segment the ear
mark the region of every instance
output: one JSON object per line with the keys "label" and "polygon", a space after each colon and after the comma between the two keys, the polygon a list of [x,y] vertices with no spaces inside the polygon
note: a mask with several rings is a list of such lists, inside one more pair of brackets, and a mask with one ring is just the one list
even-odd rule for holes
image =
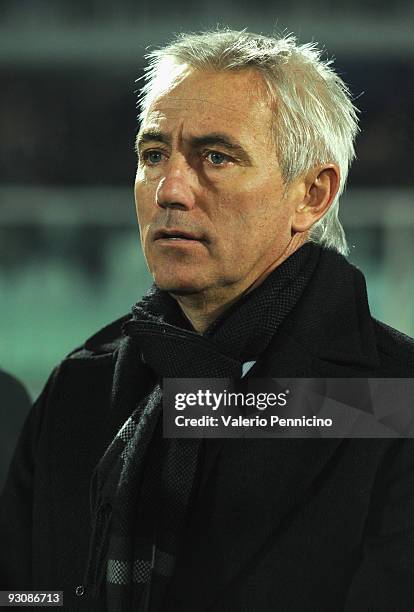
{"label": "ear", "polygon": [[321,167],[313,168],[302,178],[303,198],[296,204],[292,221],[292,232],[303,232],[309,229],[327,212],[335,197],[338,191],[340,182],[340,174],[339,167],[335,164],[326,164]]}

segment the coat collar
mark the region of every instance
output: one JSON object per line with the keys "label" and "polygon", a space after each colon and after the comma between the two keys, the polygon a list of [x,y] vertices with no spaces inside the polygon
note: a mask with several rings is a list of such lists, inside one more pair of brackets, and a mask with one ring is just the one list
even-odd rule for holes
{"label": "coat collar", "polygon": [[373,325],[368,303],[365,279],[361,272],[347,261],[344,257],[331,250],[321,249],[319,264],[312,279],[295,309],[275,336],[267,354],[263,356],[263,375],[269,375],[273,371],[276,376],[299,376],[314,375],[339,377],[360,371],[360,377],[379,366],[379,359]]}
{"label": "coat collar", "polygon": [[[275,335],[266,351],[248,373],[248,377],[266,378],[275,377],[281,378],[356,377],[373,376],[380,364],[373,325],[369,309],[365,280],[363,274],[342,256],[332,250],[321,249],[319,264],[312,279],[298,304]],[[224,440],[217,440],[211,455],[207,459],[207,463],[202,482],[206,481]]]}

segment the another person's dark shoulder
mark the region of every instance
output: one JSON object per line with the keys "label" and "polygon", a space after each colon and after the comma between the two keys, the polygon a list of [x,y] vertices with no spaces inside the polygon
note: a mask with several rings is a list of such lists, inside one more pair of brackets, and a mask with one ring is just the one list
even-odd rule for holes
{"label": "another person's dark shoulder", "polygon": [[0,489],[2,488],[15,445],[24,420],[30,409],[31,401],[28,393],[22,383],[5,371],[0,369],[0,469]]}

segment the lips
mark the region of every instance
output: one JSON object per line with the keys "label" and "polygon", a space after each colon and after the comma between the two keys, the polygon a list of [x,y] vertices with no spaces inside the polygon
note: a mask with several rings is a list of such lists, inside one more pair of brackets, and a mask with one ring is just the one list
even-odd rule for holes
{"label": "lips", "polygon": [[199,241],[203,241],[203,236],[197,233],[193,233],[186,230],[177,229],[173,228],[174,229],[160,229],[155,232],[154,237],[154,241],[159,240],[180,240]]}

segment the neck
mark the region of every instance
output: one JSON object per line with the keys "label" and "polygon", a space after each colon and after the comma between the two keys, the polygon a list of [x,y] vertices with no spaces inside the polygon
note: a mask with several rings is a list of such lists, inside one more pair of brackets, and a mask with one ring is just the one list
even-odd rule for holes
{"label": "neck", "polygon": [[173,296],[181,308],[184,314],[191,324],[195,331],[201,334],[220,316],[238,300],[244,295],[248,293],[260,285],[276,267],[280,266],[283,262],[302,246],[307,240],[307,233],[295,233],[282,254],[258,275],[254,277],[253,281],[249,280],[243,285],[233,285],[216,289],[210,292],[203,292],[198,294],[182,296]]}

